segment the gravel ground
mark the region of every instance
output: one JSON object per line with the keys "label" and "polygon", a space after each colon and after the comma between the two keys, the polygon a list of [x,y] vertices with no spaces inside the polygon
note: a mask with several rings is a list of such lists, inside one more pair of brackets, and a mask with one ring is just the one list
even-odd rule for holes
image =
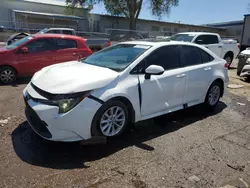
{"label": "gravel ground", "polygon": [[[57,143],[44,140],[37,136],[28,125],[24,116],[24,105],[22,95],[22,91],[29,80],[23,79],[10,86],[0,86],[0,120],[4,121],[0,127],[0,187],[34,187],[38,188],[57,187],[77,187],[96,188],[102,187],[115,188],[119,187],[146,188],[152,187],[196,188],[230,187],[229,186],[244,188],[250,185],[250,103],[243,91],[249,92],[249,83],[244,83],[236,77],[235,69],[230,69],[231,82],[245,85],[242,89],[228,90],[216,109],[212,112],[207,112],[200,106],[195,107],[141,123],[132,130],[125,136],[116,140],[108,140],[107,145],[100,145],[82,146],[78,143]],[[239,106],[238,102],[244,104]]]}

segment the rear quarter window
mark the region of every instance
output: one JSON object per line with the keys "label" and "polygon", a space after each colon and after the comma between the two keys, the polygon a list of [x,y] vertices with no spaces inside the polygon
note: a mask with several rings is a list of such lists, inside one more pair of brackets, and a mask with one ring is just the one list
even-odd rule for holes
{"label": "rear quarter window", "polygon": [[77,48],[77,42],[75,40],[69,39],[57,39],[57,45],[59,49],[64,49]]}

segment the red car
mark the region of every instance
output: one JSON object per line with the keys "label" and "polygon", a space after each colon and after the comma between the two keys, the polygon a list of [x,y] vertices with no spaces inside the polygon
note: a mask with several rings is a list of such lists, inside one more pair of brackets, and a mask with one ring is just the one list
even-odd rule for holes
{"label": "red car", "polygon": [[0,49],[0,82],[5,83],[10,83],[14,81],[17,77],[32,76],[36,72],[44,67],[54,64],[68,61],[75,60],[86,57],[92,54],[92,52],[85,43],[86,39],[79,37],[70,35],[56,34],[40,34],[28,36],[12,44]]}

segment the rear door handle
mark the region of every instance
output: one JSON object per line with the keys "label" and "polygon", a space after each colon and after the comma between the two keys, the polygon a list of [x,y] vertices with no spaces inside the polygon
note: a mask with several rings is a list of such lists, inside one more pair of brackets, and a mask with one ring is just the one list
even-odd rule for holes
{"label": "rear door handle", "polygon": [[218,46],[218,48],[222,48],[222,46]]}
{"label": "rear door handle", "polygon": [[211,67],[206,67],[204,70],[206,71],[211,70]]}
{"label": "rear door handle", "polygon": [[181,78],[185,76],[185,74],[180,74],[175,77],[180,78]]}

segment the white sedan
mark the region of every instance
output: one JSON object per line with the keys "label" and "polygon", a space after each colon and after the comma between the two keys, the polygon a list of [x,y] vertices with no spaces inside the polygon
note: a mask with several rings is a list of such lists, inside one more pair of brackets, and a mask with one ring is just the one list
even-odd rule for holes
{"label": "white sedan", "polygon": [[76,141],[89,139],[94,136],[100,136],[113,137],[122,134],[128,127],[130,123],[135,123],[139,121],[151,118],[199,104],[204,103],[209,107],[214,107],[223,95],[224,89],[228,80],[228,73],[226,61],[217,57],[214,53],[203,47],[195,44],[182,42],[144,42],[135,41],[131,42],[123,42],[100,51],[80,61],[73,61],[50,66],[42,69],[34,75],[31,81],[23,91],[26,107],[26,116],[30,125],[37,134],[46,139],[56,141]]}

